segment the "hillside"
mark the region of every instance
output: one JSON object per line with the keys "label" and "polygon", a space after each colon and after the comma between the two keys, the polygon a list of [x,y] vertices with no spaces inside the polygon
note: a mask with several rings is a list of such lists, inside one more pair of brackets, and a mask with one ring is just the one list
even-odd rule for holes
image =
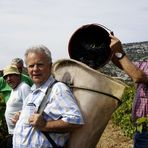
{"label": "hillside", "polygon": [[146,42],[139,42],[133,43],[123,44],[123,48],[126,52],[128,56],[129,54],[130,59],[133,61],[138,61],[142,60],[146,58],[148,61],[148,41],[144,41]]}

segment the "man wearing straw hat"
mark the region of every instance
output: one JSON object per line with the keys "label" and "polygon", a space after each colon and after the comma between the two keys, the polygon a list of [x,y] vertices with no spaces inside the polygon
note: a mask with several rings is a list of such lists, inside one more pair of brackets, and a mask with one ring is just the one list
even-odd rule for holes
{"label": "man wearing straw hat", "polygon": [[[24,66],[24,64],[22,59],[20,58],[15,58],[13,59],[12,59],[11,63],[12,65],[16,65],[18,69],[21,74],[21,79],[25,82],[30,86],[32,86],[33,82],[32,81],[29,77],[28,75],[27,77],[26,73],[25,75],[23,70],[24,68],[23,64]],[[2,97],[5,103],[8,101],[10,95],[11,89],[11,88],[6,82],[3,78],[4,77],[0,77],[0,91],[3,96]]]}
{"label": "man wearing straw hat", "polygon": [[6,67],[5,67],[3,71],[3,77],[9,86],[12,88],[11,93],[9,99],[6,104],[5,117],[8,129],[8,131],[9,135],[1,145],[1,147],[5,146],[6,147],[12,147],[12,138],[13,132],[15,125],[13,122],[13,118],[17,118],[17,116],[14,117],[14,116],[16,112],[20,112],[22,110],[22,106],[25,99],[28,94],[29,94],[30,90],[30,86],[21,80],[21,75],[18,69],[15,65],[10,65]]}

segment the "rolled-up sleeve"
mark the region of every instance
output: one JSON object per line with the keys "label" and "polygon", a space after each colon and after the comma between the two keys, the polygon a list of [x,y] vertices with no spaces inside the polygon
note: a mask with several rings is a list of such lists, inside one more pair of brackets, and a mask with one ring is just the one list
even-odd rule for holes
{"label": "rolled-up sleeve", "polygon": [[47,105],[47,106],[44,111],[49,118],[49,120],[55,120],[60,119],[66,122],[74,124],[84,124],[84,122],[82,114],[78,105],[75,98],[72,93],[68,86],[60,82],[57,82],[53,87],[51,93],[49,97],[49,101]]}

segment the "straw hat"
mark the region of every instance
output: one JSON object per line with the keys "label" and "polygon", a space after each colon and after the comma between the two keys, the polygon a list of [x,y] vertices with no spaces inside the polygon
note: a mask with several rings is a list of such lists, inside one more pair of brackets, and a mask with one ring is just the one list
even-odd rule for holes
{"label": "straw hat", "polygon": [[10,74],[20,74],[20,72],[19,72],[17,67],[14,65],[9,65],[3,69],[3,77],[4,77]]}

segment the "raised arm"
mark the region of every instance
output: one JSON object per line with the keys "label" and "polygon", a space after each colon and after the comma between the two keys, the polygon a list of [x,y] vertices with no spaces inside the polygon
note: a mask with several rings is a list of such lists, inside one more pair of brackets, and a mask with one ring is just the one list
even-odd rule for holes
{"label": "raised arm", "polygon": [[113,51],[112,61],[116,66],[125,71],[125,73],[129,75],[135,83],[143,83],[148,84],[148,78],[145,73],[141,70],[135,65],[132,62],[128,57],[123,50],[122,45],[119,39],[114,36],[110,36],[111,38],[111,42],[110,46]]}

